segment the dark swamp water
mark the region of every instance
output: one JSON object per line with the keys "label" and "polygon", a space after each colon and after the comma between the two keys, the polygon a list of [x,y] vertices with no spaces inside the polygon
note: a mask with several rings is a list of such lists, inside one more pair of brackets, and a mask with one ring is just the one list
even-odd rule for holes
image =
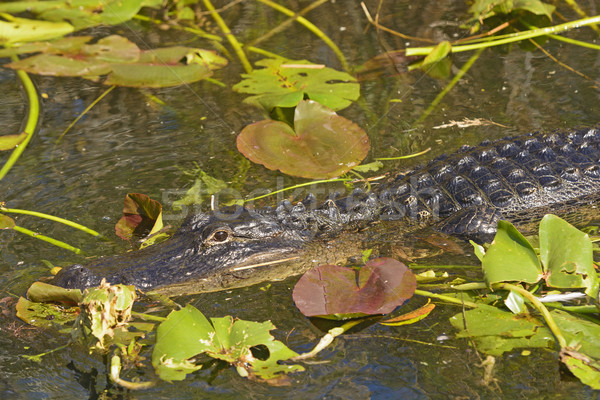
{"label": "dark swamp water", "polygon": [[[303,182],[249,163],[235,148],[235,137],[245,125],[263,118],[259,111],[241,103],[243,97],[229,90],[243,71],[235,59],[214,76],[228,85],[227,89],[205,82],[173,88],[147,91],[165,101],[167,108],[152,103],[140,89],[117,88],[87,114],[56,146],[55,141],[70,122],[106,88],[80,79],[34,77],[40,92],[46,94],[40,129],[17,164],[0,185],[0,199],[9,206],[62,216],[112,236],[127,192],[143,192],[164,203],[167,222],[177,226],[184,215],[169,208],[172,201],[182,197],[195,179],[187,173],[197,164],[206,172],[233,185],[243,196],[258,187],[268,189]],[[528,398],[596,398],[599,394],[560,373],[556,352],[538,350],[526,357],[515,351],[498,358],[495,371],[498,387],[481,385],[483,370],[466,340],[436,341],[440,335],[454,333],[448,321],[460,308],[440,305],[432,316],[416,324],[403,327],[372,326],[340,338],[318,356],[319,363],[305,365],[307,371],[293,375],[291,387],[274,387],[240,378],[232,367],[213,377],[203,370],[174,385],[162,381],[153,389],[134,393],[108,387],[104,359],[77,346],[47,355],[40,364],[22,358],[21,354],[36,354],[64,344],[67,337],[23,326],[8,316],[0,317],[0,398],[33,399],[134,398],[138,399],[245,398],[353,399]],[[386,164],[386,172],[425,161],[466,144],[527,132],[596,125],[600,119],[597,84],[566,70],[540,52],[515,50],[507,53],[488,49],[428,118],[418,125],[414,124],[445,84],[418,71],[397,76],[385,75],[360,84],[366,109],[355,104],[340,113],[365,128],[372,142],[370,158],[399,156],[431,147],[431,152],[416,161]],[[308,351],[323,334],[293,306],[291,295],[294,279],[273,284],[267,291],[257,286],[232,291],[179,298],[179,304],[192,303],[208,316],[230,315],[255,321],[270,319],[278,328],[273,334],[297,352]],[[387,49],[405,48],[408,40],[381,34],[369,27],[359,2],[338,0],[321,6],[305,16],[323,30],[339,46],[352,65],[359,65]],[[21,296],[33,281],[48,274],[42,259],[60,265],[83,261],[71,253],[11,231],[0,231],[0,291]],[[453,40],[465,34],[457,26],[468,17],[465,4],[453,1],[383,1],[381,23],[405,34],[437,40]],[[308,59],[340,70],[338,59],[324,43],[298,24],[293,25],[258,46],[291,59]],[[252,1],[243,1],[222,14],[241,42],[249,42],[287,18]],[[171,30],[161,31],[137,21],[116,27],[92,29],[95,38],[118,32],[145,49],[180,44],[206,48],[206,41]],[[73,244],[91,254],[108,254],[126,251],[126,245],[102,243],[49,221],[28,217],[17,217],[17,224]],[[4,134],[18,132],[26,106],[18,82],[11,70],[0,69],[0,114]],[[552,41],[544,46],[551,54],[593,79],[600,80],[600,58],[598,52]],[[466,118],[483,118],[502,124],[481,127],[433,129],[439,125]],[[597,42],[597,35],[588,28],[566,34],[590,42]],[[599,2],[583,2],[591,16],[600,13]],[[472,54],[454,54],[454,68],[463,65]],[[285,5],[299,10],[310,2],[292,0]],[[151,379],[151,370],[140,370],[140,379]],[[379,2],[365,2],[373,14]],[[577,19],[570,10],[561,10],[568,19]],[[204,28],[217,30],[212,21]]]}

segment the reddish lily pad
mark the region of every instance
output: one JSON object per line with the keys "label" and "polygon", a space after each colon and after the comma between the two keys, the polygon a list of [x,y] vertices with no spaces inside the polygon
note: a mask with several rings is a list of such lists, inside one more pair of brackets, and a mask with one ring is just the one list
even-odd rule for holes
{"label": "reddish lily pad", "polygon": [[295,286],[293,293],[293,298],[296,305],[303,314],[310,317],[322,317],[340,319],[354,318],[374,314],[387,314],[413,296],[416,286],[416,279],[411,270],[399,261],[389,258],[379,258],[370,261],[363,267],[358,270],[334,265],[324,265],[311,270],[304,274]]}
{"label": "reddish lily pad", "polygon": [[348,171],[360,163],[366,156],[369,149],[369,140],[364,130],[354,123],[338,115],[332,110],[314,101],[306,100],[300,102],[295,110],[294,129],[283,122],[270,120],[259,121],[244,128],[237,138],[237,146],[239,151],[252,161],[273,170],[279,170],[286,174],[308,178],[329,178],[338,176]]}
{"label": "reddish lily pad", "polygon": [[123,212],[123,216],[118,222],[115,227],[116,234],[124,240],[129,240],[136,236],[144,236],[145,233],[150,232],[150,234],[157,232],[163,228],[162,217],[162,205],[157,201],[153,200],[146,195],[137,193],[128,193],[125,198]]}

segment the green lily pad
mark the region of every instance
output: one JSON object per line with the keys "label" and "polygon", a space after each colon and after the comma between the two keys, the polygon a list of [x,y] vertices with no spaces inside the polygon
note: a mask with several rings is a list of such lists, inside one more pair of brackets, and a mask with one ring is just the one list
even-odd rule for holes
{"label": "green lily pad", "polygon": [[571,373],[579,379],[583,383],[595,390],[600,390],[600,363],[596,360],[586,356],[586,355],[572,349],[562,349],[560,355],[561,362],[565,364]]}
{"label": "green lily pad", "polygon": [[506,15],[518,10],[527,11],[536,15],[543,15],[550,19],[552,18],[552,14],[556,7],[538,0],[476,0],[468,11],[473,14],[473,19],[477,19],[482,20],[495,15],[502,14]]}
{"label": "green lily pad", "polygon": [[345,319],[374,314],[387,314],[413,296],[416,286],[416,279],[411,270],[399,261],[389,258],[378,258],[370,261],[359,270],[335,265],[323,265],[309,271],[302,276],[294,288],[293,297],[295,304],[304,315],[311,317],[327,317],[337,319]]}
{"label": "green lily pad", "polygon": [[[229,316],[221,318],[211,318],[211,322],[193,306],[188,305],[181,310],[172,312],[157,330],[156,343],[152,356],[152,362],[157,374],[161,379],[169,381],[185,379],[186,375],[202,368],[202,365],[195,364],[193,357],[203,354],[226,361],[236,366],[239,372],[248,376],[256,376],[264,380],[277,379],[283,373],[302,371],[303,367],[296,365],[281,365],[277,362],[297,356],[297,353],[289,349],[282,343],[275,340],[268,332],[276,327],[269,321],[261,323],[239,320],[235,320]],[[261,360],[253,356],[250,348],[263,344],[270,351],[267,360]]]}
{"label": "green lily pad", "polygon": [[536,283],[542,278],[543,274],[542,268],[539,260],[532,246],[520,232],[511,224],[505,221],[499,221],[497,233],[492,243],[483,257],[482,264],[486,283],[490,286],[496,282],[514,281],[530,283]]}
{"label": "green lily pad", "polygon": [[540,224],[540,258],[548,275],[546,279],[548,286],[559,288],[586,288],[586,293],[593,298],[598,291],[598,279],[594,266],[592,244],[588,235],[582,232],[557,216],[549,214],[544,217]]}
{"label": "green lily pad", "polygon": [[365,132],[357,125],[315,101],[305,101],[299,103],[295,110],[294,129],[281,121],[265,120],[246,126],[238,136],[237,141],[238,150],[253,162],[261,164],[270,169],[279,170],[286,174],[308,178],[329,178],[338,176],[348,171],[360,163],[369,151],[369,140]]}
{"label": "green lily pad", "polygon": [[70,332],[72,323],[78,318],[80,309],[76,306],[67,308],[63,306],[49,303],[40,303],[28,300],[24,297],[20,297],[16,306],[16,316],[28,324],[31,325],[44,328],[57,328],[62,331],[66,332]]}
{"label": "green lily pad", "polygon": [[281,59],[262,59],[255,64],[266,68],[256,69],[250,74],[242,75],[245,79],[232,87],[235,91],[254,95],[247,98],[244,102],[263,108],[268,111],[276,107],[293,107],[306,98],[316,101],[336,111],[345,108],[358,98],[360,93],[360,88],[355,78],[348,74],[325,67],[315,65],[306,60],[290,60],[279,58]]}
{"label": "green lily pad", "polygon": [[227,64],[227,60],[212,51],[179,46],[142,51],[132,42],[122,36],[112,35],[99,40],[94,44],[86,44],[91,38],[87,36],[79,38],[71,38],[50,42],[33,44],[22,50],[0,52],[6,56],[12,53],[43,52],[4,66],[36,74],[56,76],[76,76],[98,81],[107,74],[103,84],[133,87],[167,87],[192,83],[212,76],[214,70],[222,67]]}
{"label": "green lily pad", "polygon": [[76,29],[82,29],[98,25],[115,25],[120,24],[129,20],[139,12],[142,7],[158,7],[163,4],[161,0],[66,0],[64,1],[23,1],[11,2],[8,4],[0,4],[0,12],[18,13],[23,12],[30,12],[37,15],[41,19],[51,21],[66,21],[71,22]]}
{"label": "green lily pad", "polygon": [[510,312],[501,310],[495,307],[481,304],[477,308],[457,314],[450,318],[450,322],[459,332],[456,336],[457,338],[470,337],[475,340],[478,350],[491,355],[497,356],[517,348],[547,348],[553,346],[555,342],[552,334],[549,329],[545,327],[541,320],[531,316],[517,315]]}
{"label": "green lily pad", "polygon": [[71,305],[77,305],[82,301],[83,297],[81,290],[77,289],[68,289],[41,282],[34,282],[27,291],[27,296],[31,301],[39,303],[53,302]]}
{"label": "green lily pad", "polygon": [[8,14],[1,15],[9,21],[0,21],[0,44],[4,45],[25,42],[45,40],[61,37],[74,31],[74,27],[70,24],[66,22],[53,22],[36,20],[14,17]]}

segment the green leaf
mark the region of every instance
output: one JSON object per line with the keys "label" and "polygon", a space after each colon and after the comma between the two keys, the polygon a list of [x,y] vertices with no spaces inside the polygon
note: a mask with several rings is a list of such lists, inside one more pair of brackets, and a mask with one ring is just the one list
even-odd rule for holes
{"label": "green leaf", "polygon": [[481,304],[475,309],[469,310],[463,313],[459,313],[450,318],[450,322],[459,332],[456,338],[471,337],[475,340],[478,350],[491,355],[497,356],[517,348],[547,348],[554,345],[554,338],[549,329],[545,327],[541,321],[531,316],[515,315],[510,312],[504,311],[492,306]]}
{"label": "green leaf", "polygon": [[65,22],[53,22],[27,19],[14,17],[8,14],[1,14],[8,21],[0,21],[0,44],[4,45],[11,44],[52,39],[57,37],[61,37],[74,31],[74,27],[70,24]]}
{"label": "green leaf", "polygon": [[543,274],[540,262],[532,246],[525,238],[513,225],[508,222],[502,220],[498,222],[498,229],[495,238],[485,254],[483,258],[482,264],[485,280],[488,286],[498,282],[514,281],[530,283],[536,283],[542,278]]}
{"label": "green leaf", "polygon": [[540,257],[545,270],[548,275],[546,279],[548,286],[560,288],[586,288],[586,294],[594,298],[598,291],[598,280],[594,266],[592,244],[588,235],[582,232],[557,216],[549,214],[544,217],[540,224]]}
{"label": "green leaf", "polygon": [[367,164],[363,164],[353,167],[352,170],[363,173],[368,172],[373,172],[377,171],[383,167],[383,163],[380,161],[375,161]]}
{"label": "green leaf", "polygon": [[416,279],[411,270],[399,261],[389,258],[378,258],[370,261],[359,270],[335,265],[324,265],[313,269],[304,274],[294,287],[293,298],[296,305],[303,314],[310,317],[314,316],[341,319],[345,319],[374,314],[387,314],[413,296],[416,286]]}
{"label": "green leaf", "polygon": [[561,349],[560,360],[565,364],[571,373],[575,376],[583,383],[595,390],[600,390],[600,363],[596,360],[588,357],[572,349]]}
{"label": "green leaf", "polygon": [[336,111],[345,108],[358,98],[360,93],[360,88],[355,78],[348,74],[325,67],[315,65],[306,60],[268,59],[262,59],[255,64],[266,68],[256,69],[250,74],[241,75],[246,78],[233,87],[236,92],[255,95],[243,100],[247,103],[262,107],[268,112],[275,107],[294,107],[302,100],[306,98],[316,101]]}
{"label": "green leaf", "polygon": [[432,51],[425,57],[420,66],[423,71],[434,78],[445,79],[449,77],[452,63],[448,56],[451,51],[451,44],[447,41],[442,41],[432,49]]}
{"label": "green leaf", "polygon": [[365,132],[356,124],[338,115],[333,111],[314,101],[301,101],[295,109],[294,129],[281,121],[265,120],[246,126],[238,136],[237,141],[238,150],[253,162],[261,164],[270,169],[277,169],[286,174],[310,178],[331,178],[341,175],[358,165],[366,156],[369,149],[369,140]]}
{"label": "green leaf", "polygon": [[0,214],[0,229],[11,229],[16,226],[16,225],[13,219],[3,214]]}
{"label": "green leaf", "polygon": [[[190,359],[203,353],[235,365],[246,373],[267,380],[279,378],[281,373],[304,370],[300,365],[281,365],[277,362],[297,356],[297,353],[291,350],[271,336],[269,331],[275,328],[270,321],[261,323],[241,320],[235,320],[231,317],[212,318],[210,323],[203,314],[192,306],[188,304],[184,309],[172,312],[162,324],[157,328],[157,339],[152,356],[152,362],[157,374],[161,379],[169,381],[185,379],[187,374],[201,369],[202,365],[197,365]],[[269,357],[265,360],[259,360],[252,355],[251,348],[259,345],[265,345],[269,351]]]}
{"label": "green leaf", "polygon": [[0,151],[4,151],[13,149],[21,143],[27,136],[27,132],[23,132],[19,134],[7,135],[0,136]]}
{"label": "green leaf", "polygon": [[473,15],[473,20],[482,20],[495,15],[502,14],[506,15],[518,10],[527,11],[536,15],[543,15],[550,19],[552,18],[552,13],[556,10],[554,6],[543,2],[539,0],[476,0],[469,10]]}
{"label": "green leaf", "polygon": [[27,296],[31,301],[40,303],[47,302],[54,302],[73,305],[77,305],[82,301],[83,297],[81,290],[77,289],[67,289],[42,282],[34,282],[27,291]]}
{"label": "green leaf", "polygon": [[70,325],[76,320],[79,315],[79,307],[72,307],[66,308],[60,305],[30,301],[20,296],[16,306],[16,316],[28,324],[39,327],[46,328],[56,328],[66,332],[71,332]]}

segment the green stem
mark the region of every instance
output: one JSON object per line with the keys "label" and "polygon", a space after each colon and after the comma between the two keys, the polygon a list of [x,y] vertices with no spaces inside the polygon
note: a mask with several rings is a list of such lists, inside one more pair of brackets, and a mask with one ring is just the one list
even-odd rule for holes
{"label": "green stem", "polygon": [[330,329],[327,334],[322,337],[317,345],[309,352],[303,353],[295,357],[291,358],[292,361],[302,360],[314,357],[317,354],[332,343],[335,338],[336,337],[342,334],[351,328],[365,321],[362,319],[355,319],[357,320],[352,320],[345,323],[342,326]]}
{"label": "green stem", "polygon": [[77,254],[82,254],[82,250],[78,248],[72,246],[66,243],[35,232],[19,226],[15,226],[11,228],[16,231],[46,242],[50,243],[57,246],[71,251]]}
{"label": "green stem", "polygon": [[216,11],[210,0],[203,0],[204,5],[210,12],[212,17],[223,32],[240,60],[244,68],[247,73],[251,73],[253,69],[244,52],[241,45],[233,34],[228,27],[225,22],[221,17]]}
{"label": "green stem", "polygon": [[[1,181],[14,165],[24,151],[34,134],[39,118],[40,107],[38,94],[33,83],[27,73],[18,69],[16,73],[20,80],[26,93],[28,100],[28,111],[26,125],[24,131],[27,135],[25,139],[15,148],[6,162],[0,170],[0,179]],[[13,56],[13,61],[17,61],[19,57]]]}
{"label": "green stem", "polygon": [[515,291],[530,301],[537,310],[541,313],[545,320],[549,328],[552,332],[556,338],[561,349],[567,347],[567,343],[560,330],[553,319],[548,310],[542,302],[540,302],[538,298],[531,293],[520,286],[506,283],[497,283],[492,285],[492,289],[503,289],[511,291]]}
{"label": "green stem", "polygon": [[420,152],[414,153],[408,155],[396,157],[389,157],[375,158],[375,160],[380,161],[388,161],[397,160],[408,159],[420,156],[425,154],[431,150],[431,148],[428,148]]}
{"label": "green stem", "polygon": [[[600,16],[595,16],[548,27],[520,32],[508,35],[504,38],[488,41],[482,43],[462,45],[453,46],[451,52],[455,53],[474,50],[516,42],[532,38],[566,31],[584,26],[600,23]],[[406,48],[406,56],[428,55],[434,48],[433,46],[428,47]]]}
{"label": "green stem", "polygon": [[68,226],[81,230],[93,236],[103,236],[98,232],[86,227],[80,224],[70,221],[66,219],[43,213],[34,211],[27,210],[6,208],[0,205],[0,212],[20,214],[29,215],[50,220],[61,223]]}
{"label": "green stem", "polygon": [[100,101],[113,90],[116,86],[114,85],[107,89],[80,113],[68,126],[61,134],[57,140],[56,139],[55,145],[59,144],[62,139],[79,120],[84,116]]}
{"label": "green stem", "polygon": [[418,289],[414,291],[416,295],[420,295],[426,297],[434,298],[440,300],[450,303],[467,306],[467,307],[476,308],[479,306],[475,302],[466,301],[452,297],[439,294]]}
{"label": "green stem", "polygon": [[334,182],[341,182],[352,181],[352,178],[336,178],[334,179],[330,179],[314,181],[304,183],[285,188],[259,196],[250,199],[244,200],[244,204],[245,203],[274,195],[275,194],[291,190],[298,188],[312,185],[316,184]]}
{"label": "green stem", "polygon": [[442,100],[445,96],[459,81],[466,73],[470,69],[473,64],[479,57],[484,48],[479,48],[476,53],[471,56],[467,62],[462,66],[460,70],[453,78],[450,82],[436,97],[415,123],[413,125],[417,125],[421,123],[429,116]]}
{"label": "green stem", "polygon": [[127,389],[132,390],[141,390],[148,389],[155,386],[155,382],[151,381],[147,382],[133,382],[124,380],[120,378],[120,373],[122,368],[121,363],[120,357],[116,354],[111,358],[110,373],[110,377],[113,382]]}
{"label": "green stem", "polygon": [[314,34],[330,47],[339,60],[344,70],[349,73],[352,71],[345,57],[337,45],[316,26],[306,19],[287,8],[270,0],[257,0],[257,1],[266,5],[285,15],[296,18],[298,22]]}

